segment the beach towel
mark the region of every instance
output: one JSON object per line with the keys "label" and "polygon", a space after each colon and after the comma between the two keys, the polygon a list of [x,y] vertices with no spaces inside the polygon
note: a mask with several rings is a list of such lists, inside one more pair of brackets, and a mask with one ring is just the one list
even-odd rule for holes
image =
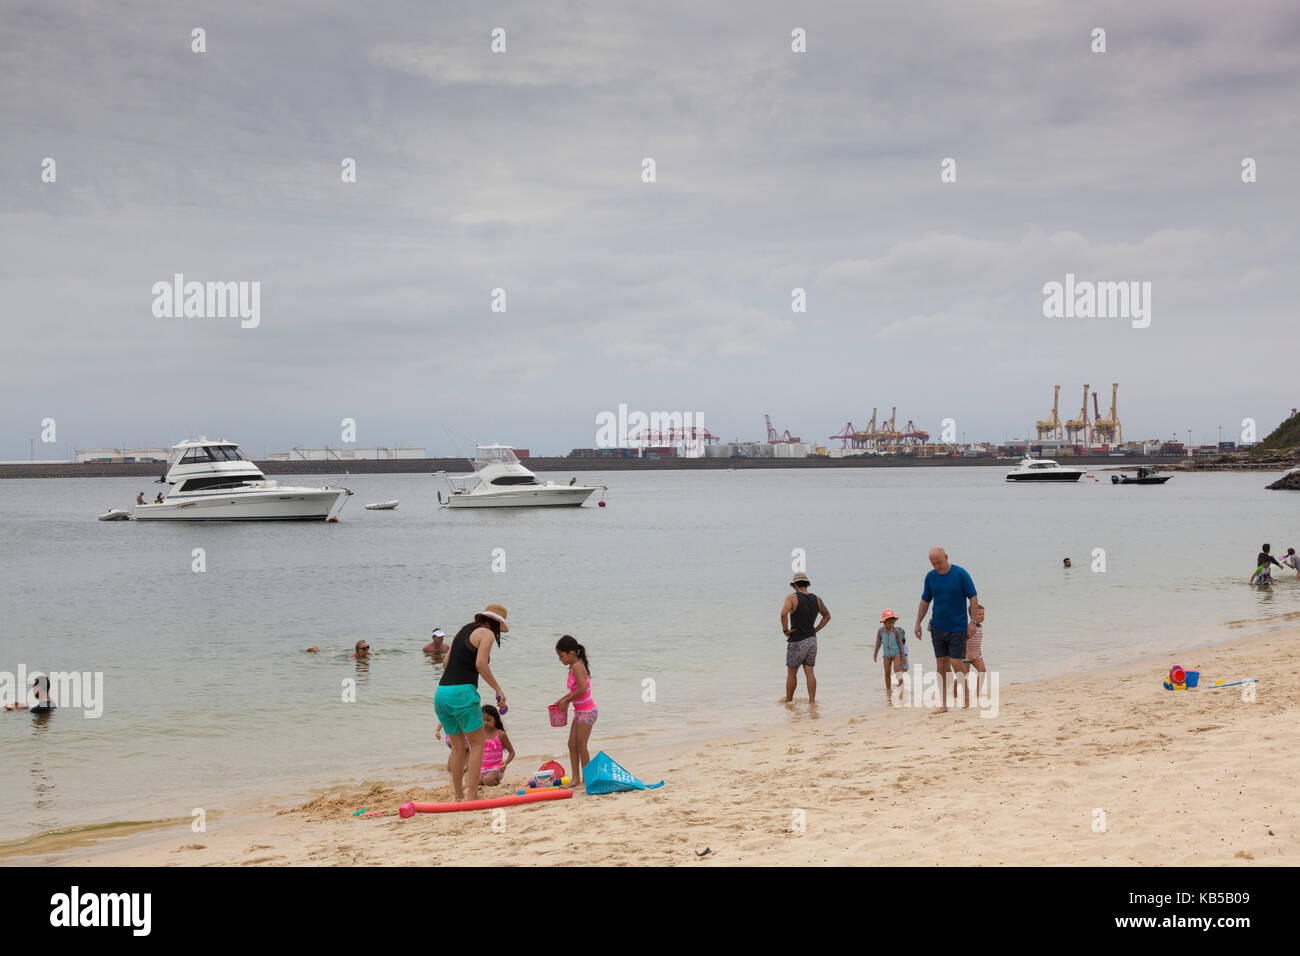
{"label": "beach towel", "polygon": [[583,779],[587,794],[599,795],[613,792],[655,789],[664,785],[664,781],[651,785],[646,785],[601,750],[583,769]]}

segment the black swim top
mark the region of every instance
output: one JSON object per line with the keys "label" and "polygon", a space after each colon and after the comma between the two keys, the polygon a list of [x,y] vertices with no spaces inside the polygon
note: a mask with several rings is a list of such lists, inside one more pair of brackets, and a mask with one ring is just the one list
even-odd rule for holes
{"label": "black swim top", "polygon": [[444,671],[439,685],[461,685],[470,684],[477,688],[479,683],[479,674],[476,663],[477,651],[469,639],[471,633],[483,624],[471,622],[460,629],[452,640],[451,647],[444,660]]}
{"label": "black swim top", "polygon": [[810,593],[795,592],[797,605],[790,617],[791,632],[787,639],[790,642],[802,640],[815,636],[815,622],[820,609],[817,597]]}

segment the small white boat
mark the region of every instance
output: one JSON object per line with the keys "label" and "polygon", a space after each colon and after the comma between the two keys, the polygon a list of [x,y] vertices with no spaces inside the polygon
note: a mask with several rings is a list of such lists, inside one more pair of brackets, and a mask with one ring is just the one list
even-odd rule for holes
{"label": "small white boat", "polygon": [[400,502],[397,500],[384,501],[386,502],[371,503],[364,506],[365,510],[395,510]]}
{"label": "small white boat", "polygon": [[352,492],[345,488],[284,486],[267,478],[255,464],[240,453],[237,444],[223,440],[211,441],[202,436],[196,441],[183,441],[173,446],[165,481],[169,487],[162,502],[136,506],[134,517],[139,520],[208,520],[231,521],[269,520],[335,520],[342,503]]}
{"label": "small white boat", "polygon": [[446,502],[438,492],[439,503],[445,507],[511,507],[580,506],[597,491],[605,490],[605,486],[578,486],[575,479],[567,485],[557,485],[551,482],[540,482],[534,474],[520,463],[511,445],[478,445],[473,463],[475,470],[471,476],[455,477],[442,475],[451,488]]}
{"label": "small white boat", "polygon": [[1017,467],[1005,475],[1005,480],[1009,482],[1076,482],[1085,474],[1081,469],[1065,467],[1053,460],[1025,457]]}
{"label": "small white boat", "polygon": [[109,511],[98,516],[98,520],[103,521],[122,521],[133,520],[134,516],[130,511],[122,509],[110,509]]}

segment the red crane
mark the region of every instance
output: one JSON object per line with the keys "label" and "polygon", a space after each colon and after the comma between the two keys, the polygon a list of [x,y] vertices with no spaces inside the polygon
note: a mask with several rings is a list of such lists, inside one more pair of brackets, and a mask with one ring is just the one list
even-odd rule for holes
{"label": "red crane", "polygon": [[865,443],[857,436],[862,430],[855,427],[850,420],[846,425],[841,433],[829,436],[830,440],[839,439],[843,439],[842,448],[863,448]]}
{"label": "red crane", "polygon": [[926,443],[929,438],[929,433],[925,431],[917,429],[912,420],[908,420],[901,433],[899,439],[899,444],[906,445],[921,445]]}
{"label": "red crane", "polygon": [[792,437],[788,430],[782,434],[778,434],[771,422],[770,417],[765,414],[765,419],[767,431],[767,441],[771,444],[798,443],[802,440],[796,436]]}

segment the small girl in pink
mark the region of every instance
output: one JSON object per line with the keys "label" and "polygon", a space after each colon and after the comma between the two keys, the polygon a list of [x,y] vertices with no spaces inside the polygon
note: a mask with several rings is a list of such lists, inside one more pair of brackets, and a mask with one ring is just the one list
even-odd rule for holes
{"label": "small girl in pink", "polygon": [[[499,784],[503,778],[505,769],[514,758],[516,753],[503,727],[498,709],[491,705],[483,705],[485,737],[483,761],[481,767],[481,784],[491,786]],[[443,726],[439,721],[434,735],[441,739]],[[451,772],[451,759],[449,755],[447,770]],[[447,747],[451,747],[450,734],[446,739]],[[503,749],[506,755],[503,760]]]}
{"label": "small girl in pink", "polygon": [[492,705],[483,705],[485,738],[483,758],[481,768],[481,784],[493,787],[502,781],[505,769],[515,756],[515,751],[504,729],[498,709]]}
{"label": "small girl in pink", "polygon": [[591,760],[588,748],[588,743],[598,712],[591,694],[590,673],[585,648],[569,635],[565,635],[557,642],[556,650],[559,661],[569,667],[567,682],[568,693],[557,701],[555,707],[565,709],[572,701],[575,711],[568,744],[572,768],[573,789],[582,787],[582,768]]}

